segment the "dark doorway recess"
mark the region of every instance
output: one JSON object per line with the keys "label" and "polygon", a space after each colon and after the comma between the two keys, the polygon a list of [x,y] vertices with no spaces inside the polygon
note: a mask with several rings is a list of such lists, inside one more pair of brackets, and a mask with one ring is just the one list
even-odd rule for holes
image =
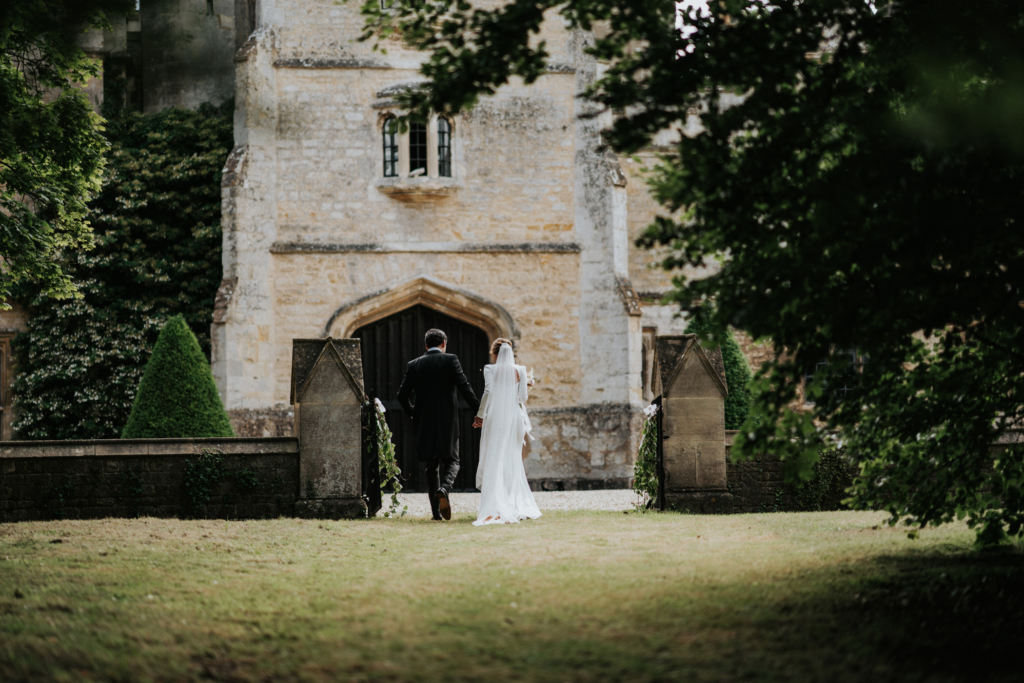
{"label": "dark doorway recess", "polygon": [[[405,414],[396,397],[408,362],[424,353],[424,335],[429,328],[442,329],[448,336],[448,352],[457,355],[475,393],[480,397],[484,390],[483,368],[489,361],[489,340],[485,332],[474,326],[421,305],[417,305],[358,329],[352,336],[361,340],[364,382],[367,392],[373,392],[385,405],[387,422],[393,433],[397,460],[403,474],[405,491],[426,492],[426,485],[421,466],[417,461],[412,421]],[[479,457],[480,430],[471,428],[475,412],[459,396],[460,442],[460,469],[455,485],[455,491],[475,491],[475,478]]]}

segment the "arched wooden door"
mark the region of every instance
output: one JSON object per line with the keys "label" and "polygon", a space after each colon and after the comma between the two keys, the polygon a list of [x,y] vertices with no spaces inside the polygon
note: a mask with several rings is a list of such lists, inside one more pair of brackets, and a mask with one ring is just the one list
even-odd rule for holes
{"label": "arched wooden door", "polygon": [[[367,392],[371,391],[384,403],[388,425],[393,433],[397,460],[403,474],[405,491],[426,492],[426,484],[421,465],[417,462],[412,421],[405,414],[396,397],[408,362],[425,353],[424,338],[427,329],[439,328],[448,335],[448,352],[457,355],[476,395],[480,397],[484,390],[483,368],[489,361],[489,338],[481,329],[421,305],[417,305],[358,329],[352,336],[361,340],[364,384]],[[460,442],[460,470],[453,490],[475,491],[475,476],[479,458],[480,430],[471,428],[475,413],[459,396]]]}

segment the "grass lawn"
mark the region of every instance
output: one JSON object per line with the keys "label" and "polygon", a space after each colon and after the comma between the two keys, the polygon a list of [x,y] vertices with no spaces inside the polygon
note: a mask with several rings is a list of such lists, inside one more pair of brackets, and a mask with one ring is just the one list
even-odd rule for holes
{"label": "grass lawn", "polygon": [[446,524],[417,519],[328,522],[288,519],[243,522],[156,520],[57,521],[0,525],[0,681],[82,680],[361,681],[961,681],[1024,680],[1024,555],[1018,547],[983,556],[970,551],[973,533],[960,525],[926,530],[915,540],[881,524],[882,513],[846,512],[728,516],[580,512],[547,514],[539,520],[507,527],[474,528],[467,513]]}

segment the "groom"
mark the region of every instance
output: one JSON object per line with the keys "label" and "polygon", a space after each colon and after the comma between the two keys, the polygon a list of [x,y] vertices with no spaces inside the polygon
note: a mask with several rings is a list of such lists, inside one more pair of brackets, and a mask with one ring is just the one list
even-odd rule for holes
{"label": "groom", "polygon": [[[478,409],[479,402],[455,355],[446,353],[447,334],[437,329],[430,329],[425,336],[426,354],[408,363],[397,397],[406,412],[414,421],[418,460],[425,463],[428,493],[434,520],[451,520],[451,508],[448,496],[459,470],[459,456],[458,391],[474,411]],[[415,405],[409,401],[411,395],[415,395]]]}

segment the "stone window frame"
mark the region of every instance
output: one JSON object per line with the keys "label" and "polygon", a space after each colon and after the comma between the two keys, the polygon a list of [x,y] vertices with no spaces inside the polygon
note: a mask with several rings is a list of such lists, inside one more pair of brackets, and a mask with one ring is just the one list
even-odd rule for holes
{"label": "stone window frame", "polygon": [[[426,144],[427,158],[426,172],[417,176],[410,176],[410,137],[408,129],[397,134],[398,156],[397,173],[393,176],[384,175],[385,165],[383,141],[387,122],[397,117],[400,113],[393,110],[382,111],[378,118],[378,132],[381,137],[382,143],[379,147],[378,157],[376,166],[381,178],[397,178],[401,181],[408,180],[431,180],[454,181],[457,174],[458,145],[457,134],[457,124],[453,116],[432,114],[425,125],[427,136]],[[439,125],[437,121],[443,117],[449,125],[448,146],[450,155],[449,164],[449,175],[445,176],[440,175],[439,160]]]}
{"label": "stone window frame", "polygon": [[[868,356],[861,354],[857,348],[841,348],[833,345],[829,351],[829,357],[820,360],[804,372],[801,389],[803,396],[803,405],[807,407],[815,406],[815,401],[807,400],[807,386],[813,379],[819,368],[826,366],[831,358],[838,356],[850,356],[850,364],[853,369],[854,374],[858,376],[862,374],[865,365],[868,361]],[[843,387],[835,388],[831,391],[842,392],[844,396],[839,400],[844,400],[852,388],[844,384]],[[827,385],[824,390],[828,391]]]}
{"label": "stone window frame", "polygon": [[397,119],[394,115],[385,117],[381,127],[382,149],[383,160],[381,168],[385,178],[398,177],[400,165],[400,152],[401,146],[399,138],[399,134],[394,128],[397,124]]}
{"label": "stone window frame", "polygon": [[[453,141],[454,127],[450,116],[438,115],[436,119],[437,157],[438,177],[452,177],[453,161]],[[442,125],[446,126],[447,130],[443,129]]]}
{"label": "stone window frame", "polygon": [[[429,175],[428,165],[429,161],[429,124],[421,122],[410,122],[408,134],[409,166],[409,177]],[[422,173],[415,173],[422,169]]]}

